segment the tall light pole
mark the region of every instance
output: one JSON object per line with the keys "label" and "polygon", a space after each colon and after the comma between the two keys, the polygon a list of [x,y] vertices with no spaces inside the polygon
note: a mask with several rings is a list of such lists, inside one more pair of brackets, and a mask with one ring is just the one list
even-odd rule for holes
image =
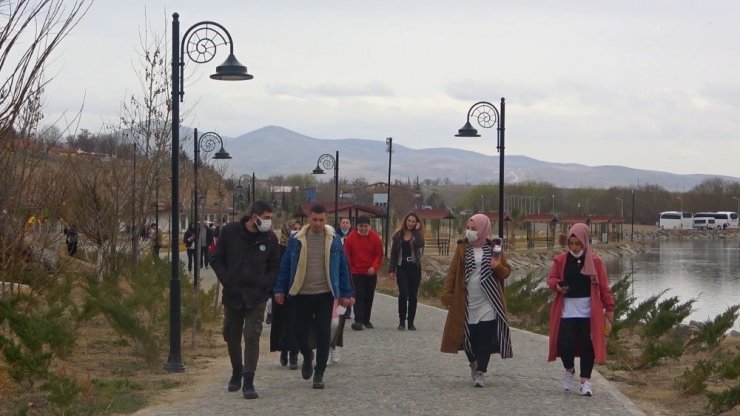
{"label": "tall light pole", "polygon": [[[244,174],[239,177],[237,186],[236,187],[239,191],[240,199],[244,198],[243,197],[242,190],[245,189],[245,184],[250,188],[247,192],[247,201],[248,203],[252,202],[256,200],[255,187],[255,174],[256,173],[252,172],[251,176],[247,174]],[[250,191],[251,193],[251,199],[250,196]]]}
{"label": "tall light pole", "polygon": [[623,203],[624,202],[622,198],[618,197],[614,197],[620,202],[620,217],[623,218],[624,218]]}
{"label": "tall light pole", "polygon": [[683,216],[683,201],[681,196],[676,196],[676,197],[680,202],[680,211]]}
{"label": "tall light pole", "polygon": [[634,242],[634,230],[635,210],[635,192],[636,191],[632,190],[632,204],[631,225],[631,233],[630,240]]}
{"label": "tall light pole", "polygon": [[312,174],[323,174],[325,173],[322,167],[325,169],[334,169],[334,180],[335,184],[334,201],[335,208],[334,211],[334,228],[337,229],[339,225],[338,222],[338,183],[339,161],[339,151],[336,151],[336,155],[335,157],[329,154],[323,154],[318,158],[316,168],[312,172]]}
{"label": "tall light pole", "polygon": [[388,153],[388,172],[387,189],[386,212],[386,219],[384,240],[385,244],[384,251],[386,258],[388,257],[388,245],[390,233],[390,224],[391,208],[390,204],[391,186],[391,170],[392,154],[393,150],[392,147],[393,137],[386,137],[386,150]]}
{"label": "tall light pole", "polygon": [[181,372],[185,370],[181,355],[181,283],[179,273],[179,166],[180,102],[184,96],[184,69],[186,56],[195,63],[206,63],[214,59],[217,46],[229,44],[230,52],[225,62],[216,67],[216,73],[210,76],[211,79],[230,81],[247,80],[254,78],[247,71],[247,67],[241,64],[234,55],[231,34],[221,25],[211,21],[203,21],[189,26],[181,40],[180,33],[179,13],[173,13],[172,28],[172,101],[171,105],[172,117],[171,170],[171,201],[170,240],[173,247],[171,262],[170,301],[170,349],[167,363],[164,365],[164,369],[171,372]]}
{"label": "tall light pole", "polygon": [[499,153],[499,207],[498,236],[504,241],[504,170],[505,148],[505,100],[502,96],[500,100],[500,118],[498,109],[491,103],[486,101],[481,101],[474,104],[469,110],[467,116],[467,120],[464,126],[458,130],[456,137],[480,137],[476,129],[471,125],[470,120],[471,116],[476,119],[480,127],[486,128],[490,128],[497,124],[497,149]]}
{"label": "tall light pole", "polygon": [[740,216],[740,198],[736,197],[733,197],[731,198],[737,201],[737,209],[736,214],[737,212]]}
{"label": "tall light pole", "polygon": [[[209,153],[216,149],[217,145],[220,149],[214,154],[213,159],[222,160],[226,160],[231,159],[230,154],[224,150],[223,141],[220,135],[214,132],[208,132],[199,137],[197,127],[194,131],[194,192],[194,219],[198,232],[198,241],[200,238],[200,233],[203,232],[203,225],[200,220],[199,216],[198,207],[199,198],[198,191],[198,170],[201,163],[200,151]],[[200,271],[201,245],[199,241],[195,243],[194,282],[194,289],[199,290]]]}

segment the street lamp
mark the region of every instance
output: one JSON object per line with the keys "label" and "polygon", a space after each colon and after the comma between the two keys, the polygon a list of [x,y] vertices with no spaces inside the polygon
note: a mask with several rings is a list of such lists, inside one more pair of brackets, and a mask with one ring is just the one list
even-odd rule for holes
{"label": "street lamp", "polygon": [[680,202],[680,211],[682,215],[683,213],[683,201],[681,196],[676,196],[676,197]]}
{"label": "street lamp", "polygon": [[317,166],[312,172],[312,174],[323,174],[325,173],[322,167],[325,169],[334,169],[335,192],[334,197],[335,206],[334,213],[335,211],[334,220],[334,227],[338,229],[338,183],[339,161],[339,151],[336,151],[336,157],[329,154],[322,154],[317,160]]}
{"label": "street lamp", "polygon": [[[239,190],[239,197],[240,201],[243,197],[242,191],[245,187],[243,183],[250,187],[251,191],[251,200],[256,200],[256,196],[255,185],[256,181],[254,172],[252,172],[251,176],[247,174],[244,174],[239,177],[237,186],[235,188]],[[232,221],[233,219],[233,215],[235,211],[234,200],[232,200]],[[248,191],[247,196],[247,202],[250,203],[250,191]]]}
{"label": "street lamp", "polygon": [[731,198],[737,201],[737,209],[736,213],[740,214],[740,198],[736,197],[733,197]]}
{"label": "street lamp", "polygon": [[168,360],[163,369],[172,372],[181,372],[185,370],[181,356],[181,291],[179,271],[180,262],[179,255],[179,161],[180,110],[179,105],[184,96],[184,75],[185,57],[196,63],[207,63],[213,59],[218,46],[229,44],[230,52],[225,62],[216,67],[216,73],[210,76],[211,79],[232,81],[253,79],[252,75],[248,74],[247,68],[236,59],[233,52],[233,43],[230,33],[221,25],[211,21],[203,21],[190,26],[181,40],[180,35],[179,13],[173,13],[172,28],[172,109],[171,180],[171,219],[170,224],[172,253],[171,262],[170,303],[170,348]]}
{"label": "street lamp", "polygon": [[[213,159],[222,160],[226,160],[231,159],[230,154],[224,150],[223,141],[220,135],[214,132],[208,132],[199,137],[197,127],[194,131],[194,181],[194,219],[198,232],[202,232],[202,225],[200,221],[198,210],[199,195],[198,194],[198,169],[201,162],[200,151],[209,153],[216,149],[216,146],[219,146],[219,151],[214,154]],[[195,248],[194,289],[199,290],[200,271],[201,245],[196,241]]]}
{"label": "street lamp", "polygon": [[388,177],[387,186],[386,209],[386,214],[385,235],[384,242],[385,240],[385,245],[384,252],[387,259],[388,256],[388,247],[390,227],[390,217],[391,213],[390,208],[391,180],[391,171],[392,151],[393,153],[392,147],[393,137],[386,137],[386,150],[388,153]]}
{"label": "street lamp", "polygon": [[623,203],[624,202],[622,198],[618,197],[614,197],[620,202],[620,217],[623,218],[624,218]]}
{"label": "street lamp", "polygon": [[480,137],[477,130],[471,125],[470,120],[471,116],[475,118],[480,126],[484,128],[490,128],[498,123],[497,132],[497,150],[499,153],[499,210],[498,233],[500,238],[504,239],[504,161],[505,139],[505,99],[502,97],[500,101],[500,122],[499,119],[499,113],[496,107],[489,102],[483,101],[478,102],[471,106],[467,115],[467,120],[464,126],[458,130],[456,137]]}

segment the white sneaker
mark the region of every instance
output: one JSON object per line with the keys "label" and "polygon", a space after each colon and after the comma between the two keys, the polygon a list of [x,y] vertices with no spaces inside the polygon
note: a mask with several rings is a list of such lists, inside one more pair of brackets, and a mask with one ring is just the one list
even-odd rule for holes
{"label": "white sneaker", "polygon": [[476,372],[476,374],[474,380],[474,387],[485,387],[485,382],[484,373],[480,372]]}
{"label": "white sneaker", "polygon": [[580,395],[590,397],[593,395],[592,388],[590,380],[586,380],[586,381],[581,382],[578,392]]}
{"label": "white sneaker", "polygon": [[336,348],[332,348],[331,350],[330,348],[330,359],[331,363],[337,364],[340,360],[340,356],[339,352]]}
{"label": "white sneaker", "polygon": [[571,372],[566,370],[565,373],[563,380],[563,389],[566,391],[571,391],[573,386],[575,372]]}

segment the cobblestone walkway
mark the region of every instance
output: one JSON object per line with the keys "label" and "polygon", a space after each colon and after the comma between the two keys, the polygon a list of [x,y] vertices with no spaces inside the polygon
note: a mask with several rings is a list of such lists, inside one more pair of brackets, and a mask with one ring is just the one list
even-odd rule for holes
{"label": "cobblestone walkway", "polygon": [[[228,393],[225,386],[231,371],[225,347],[223,359],[207,371],[214,372],[211,384],[188,387],[188,400],[173,405],[157,406],[141,410],[137,415],[272,415],[282,414],[291,415],[454,415],[643,415],[640,409],[597,373],[593,374],[594,398],[581,397],[575,392],[566,393],[561,390],[562,367],[560,363],[546,363],[547,337],[517,330],[511,332],[515,358],[502,361],[498,355],[492,356],[485,388],[473,388],[465,354],[442,354],[439,349],[446,311],[420,304],[416,321],[417,331],[397,331],[397,298],[376,294],[372,320],[376,329],[359,331],[345,330],[345,348],[341,350],[341,363],[329,365],[324,376],[326,390],[312,390],[311,381],[302,380],[299,369],[292,371],[279,365],[276,353],[263,352],[258,368],[255,383],[260,399],[244,400],[240,392]],[[203,273],[204,280],[210,284],[213,274],[210,269]],[[263,337],[269,337],[270,326],[265,326]]]}

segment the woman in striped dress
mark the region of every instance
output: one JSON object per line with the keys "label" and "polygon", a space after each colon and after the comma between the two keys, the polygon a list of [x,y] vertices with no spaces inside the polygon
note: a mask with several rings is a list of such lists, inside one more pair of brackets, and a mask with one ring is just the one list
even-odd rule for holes
{"label": "woman in striped dress", "polygon": [[474,387],[485,387],[484,377],[492,353],[499,353],[503,359],[513,357],[511,345],[510,332],[503,291],[503,281],[510,275],[510,268],[502,252],[500,240],[494,241],[487,239],[491,229],[490,219],[482,214],[476,214],[468,220],[466,230],[466,238],[459,241],[448,271],[441,299],[443,304],[449,309],[442,338],[441,352],[454,353],[464,349],[469,362]]}

